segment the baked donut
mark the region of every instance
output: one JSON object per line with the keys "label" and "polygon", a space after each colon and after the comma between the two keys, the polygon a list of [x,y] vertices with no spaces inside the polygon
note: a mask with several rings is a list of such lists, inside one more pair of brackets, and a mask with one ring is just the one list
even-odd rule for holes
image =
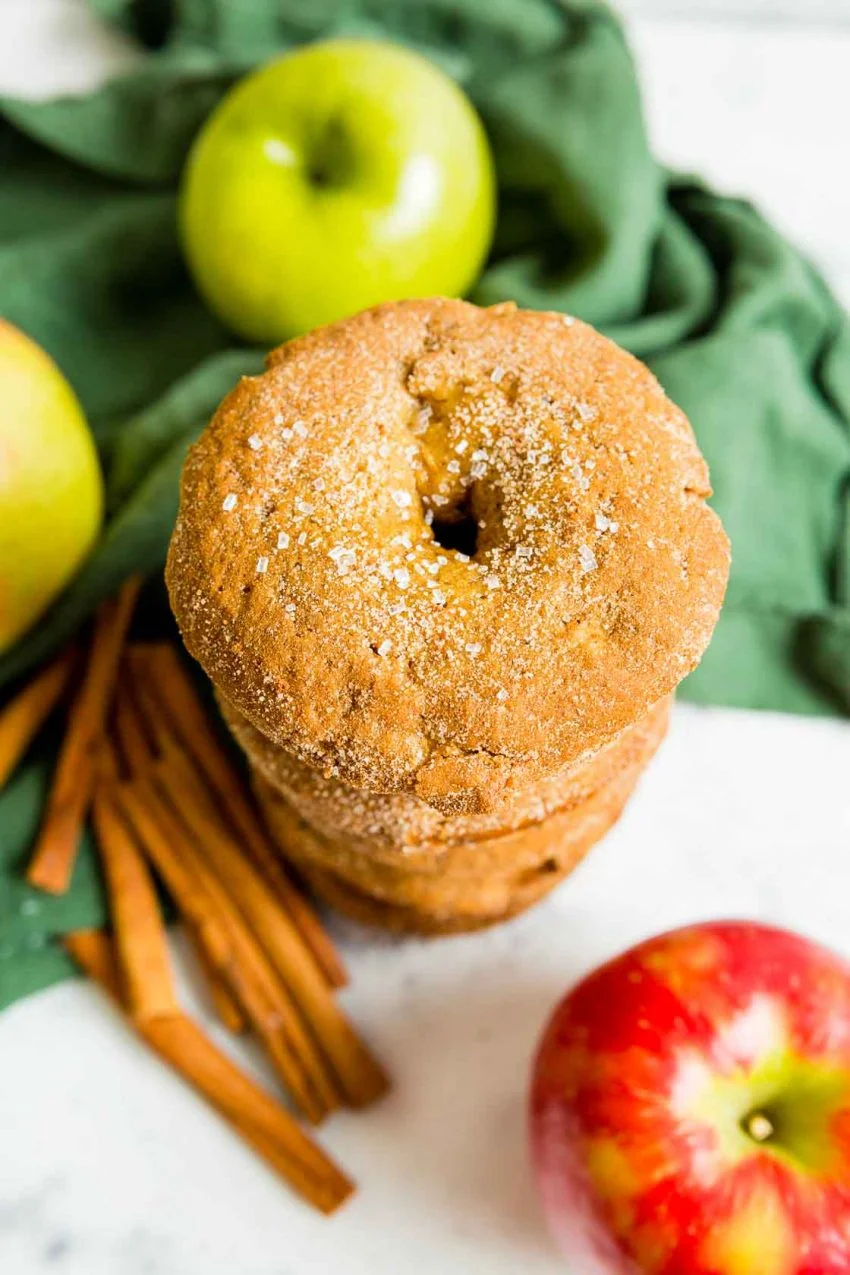
{"label": "baked donut", "polygon": [[571,810],[614,779],[628,765],[645,763],[659,745],[667,726],[671,697],[666,697],[643,718],[585,762],[559,771],[531,789],[516,793],[510,805],[478,815],[445,815],[413,795],[402,793],[372,793],[350,787],[306,767],[261,734],[222,697],[218,697],[224,720],[248,758],[252,771],[285,800],[299,818],[324,838],[344,842],[346,849],[367,854],[373,861],[419,863],[440,856],[446,846],[504,840],[505,834],[535,827],[551,816]]}
{"label": "baked donut", "polygon": [[486,839],[472,839],[430,848],[432,853],[381,860],[352,847],[345,838],[325,838],[299,816],[280,793],[257,776],[256,789],[268,822],[288,857],[299,867],[316,867],[356,890],[392,904],[431,915],[498,918],[512,909],[512,900],[542,878],[548,889],[572,869],[618,817],[637,783],[655,744],[643,756],[627,765],[604,786],[570,808],[556,812],[541,822]]}
{"label": "baked donut", "polygon": [[[455,873],[447,864],[442,872],[399,872],[383,869],[361,856],[356,863],[339,861],[337,847],[321,843],[314,831],[296,817],[279,795],[261,783],[256,791],[270,827],[296,868],[304,874],[319,873],[321,882],[332,878],[339,889],[380,901],[385,906],[399,909],[408,920],[404,928],[411,932],[432,933],[436,920],[454,930],[478,928],[514,914],[549,891],[573,869],[618,818],[639,776],[640,768],[634,768],[604,790],[594,795],[568,816],[556,815],[530,832],[508,834],[513,843],[510,848],[516,858],[509,868]],[[524,854],[524,843],[532,838],[540,842]]]}
{"label": "baked donut", "polygon": [[566,316],[436,299],[386,304],[291,342],[270,354],[266,372],[238,383],[188,456],[166,572],[171,602],[187,646],[212,679],[229,725],[247,751],[272,828],[318,889],[357,912],[424,933],[466,928],[512,914],[550,888],[615,818],[664,731],[671,693],[705,650],[723,599],[729,564],[728,540],[707,501],[708,473],[686,419],[646,368],[591,328]]}
{"label": "baked donut", "polygon": [[474,813],[601,748],[673,689],[697,663],[713,630],[728,576],[728,542],[707,500],[709,477],[687,421],[643,365],[586,325],[567,316],[439,299],[387,304],[293,341],[271,354],[265,374],[240,380],[188,457],[167,571],[171,601],[187,646],[227,698],[261,733],[302,762],[359,789],[411,792],[444,812]]}

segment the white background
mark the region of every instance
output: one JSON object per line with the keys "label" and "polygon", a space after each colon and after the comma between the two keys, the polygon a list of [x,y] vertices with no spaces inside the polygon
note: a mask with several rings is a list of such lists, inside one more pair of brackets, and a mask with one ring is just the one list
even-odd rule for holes
{"label": "white background", "polygon": [[[445,1275],[554,1275],[564,1269],[542,1225],[525,1159],[524,1098],[529,1055],[551,1004],[580,973],[638,938],[685,920],[731,914],[772,920],[806,931],[850,954],[850,727],[845,723],[679,707],[670,737],[619,827],[554,898],[521,920],[483,936],[426,944],[393,944],[342,930],[355,980],[346,1002],[385,1059],[397,1083],[392,1097],[371,1113],[334,1118],[322,1138],[361,1183],[360,1195],[330,1223],[303,1209],[159,1063],[146,1054],[89,987],[68,984],[14,1007],[0,1018],[0,1270],[5,1275],[325,1275]],[[627,0],[656,146],[665,159],[755,199],[818,260],[846,301],[850,301],[850,153],[850,7],[842,0]],[[85,86],[106,65],[134,57],[133,51],[95,29],[80,0],[0,0],[0,91],[34,93]]]}

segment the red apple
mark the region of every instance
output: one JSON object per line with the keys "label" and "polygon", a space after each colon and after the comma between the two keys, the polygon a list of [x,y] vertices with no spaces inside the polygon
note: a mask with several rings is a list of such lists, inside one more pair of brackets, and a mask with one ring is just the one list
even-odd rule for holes
{"label": "red apple", "polygon": [[850,1271],[850,965],[833,953],[791,933],[753,923],[720,921],[682,929],[645,941],[590,975],[558,1005],[544,1035],[534,1067],[531,1101],[533,1153],[547,1215],[575,1275],[848,1275]]}

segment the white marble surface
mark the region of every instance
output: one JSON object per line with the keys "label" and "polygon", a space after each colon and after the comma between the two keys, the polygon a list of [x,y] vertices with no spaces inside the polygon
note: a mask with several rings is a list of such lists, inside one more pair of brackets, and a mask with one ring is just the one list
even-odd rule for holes
{"label": "white marble surface", "polygon": [[[62,986],[12,1008],[0,1018],[0,1271],[5,1275],[325,1275],[439,1275],[554,1275],[563,1268],[543,1229],[524,1157],[524,1094],[529,1057],[548,1008],[576,976],[637,938],[688,919],[746,914],[796,927],[850,954],[846,912],[850,888],[850,726],[842,723],[681,707],[669,738],[619,827],[554,898],[521,920],[484,936],[430,944],[369,942],[345,933],[355,983],[345,1001],[386,1059],[397,1082],[393,1096],[372,1113],[334,1118],[322,1137],[360,1182],[362,1191],[335,1220],[321,1221],[297,1204],[209,1112],[130,1036],[91,988]],[[804,243],[850,300],[850,258],[844,241],[850,208],[846,140],[840,120],[850,117],[850,30],[792,29],[748,20],[746,0],[734,6],[738,20],[725,25],[707,0],[708,21],[694,16],[699,0],[687,0],[669,20],[670,4],[629,0],[657,145],[675,163],[703,171],[725,186],[752,195]],[[0,0],[0,89],[85,84],[109,58],[129,56],[115,41],[93,36],[75,0]],[[841,0],[826,0],[820,11],[841,17]],[[750,0],[751,12],[771,10],[767,0]]]}
{"label": "white marble surface", "polygon": [[619,827],[595,850],[566,887],[530,915],[483,936],[426,944],[351,941],[347,947],[355,983],[345,1001],[391,1068],[395,1093],[374,1111],[332,1119],[322,1138],[361,1183],[361,1193],[331,1222],[316,1218],[298,1204],[196,1099],[131,1037],[91,987],[63,986],[5,1012],[0,1025],[0,1272],[19,1275],[309,1275],[339,1271],[349,1275],[444,1275],[554,1275],[562,1269],[539,1216],[526,1162],[524,1131],[525,1085],[530,1054],[549,1007],[579,974],[638,938],[687,920],[732,914],[765,918],[801,929],[848,952],[847,899],[850,894],[850,731],[846,724],[683,708],[676,713],[673,731]]}

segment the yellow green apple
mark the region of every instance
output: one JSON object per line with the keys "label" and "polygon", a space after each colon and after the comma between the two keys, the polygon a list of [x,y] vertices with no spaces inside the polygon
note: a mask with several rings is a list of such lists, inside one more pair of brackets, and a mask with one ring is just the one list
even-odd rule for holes
{"label": "yellow green apple", "polygon": [[79,404],[67,380],[44,350],[10,323],[0,319],[0,610],[0,652],[8,648],[37,618],[75,572],[91,548],[100,526],[103,504],[102,479],[94,442]]}
{"label": "yellow green apple", "polygon": [[309,45],[268,64],[239,82],[212,114],[194,143],[183,176],[179,213],[182,238],[192,273],[207,303],[231,329],[250,340],[272,344],[385,300],[432,295],[462,295],[475,280],[490,246],[495,218],[495,183],[492,159],[482,124],[465,94],[434,64],[405,48],[380,41],[339,39]]}

